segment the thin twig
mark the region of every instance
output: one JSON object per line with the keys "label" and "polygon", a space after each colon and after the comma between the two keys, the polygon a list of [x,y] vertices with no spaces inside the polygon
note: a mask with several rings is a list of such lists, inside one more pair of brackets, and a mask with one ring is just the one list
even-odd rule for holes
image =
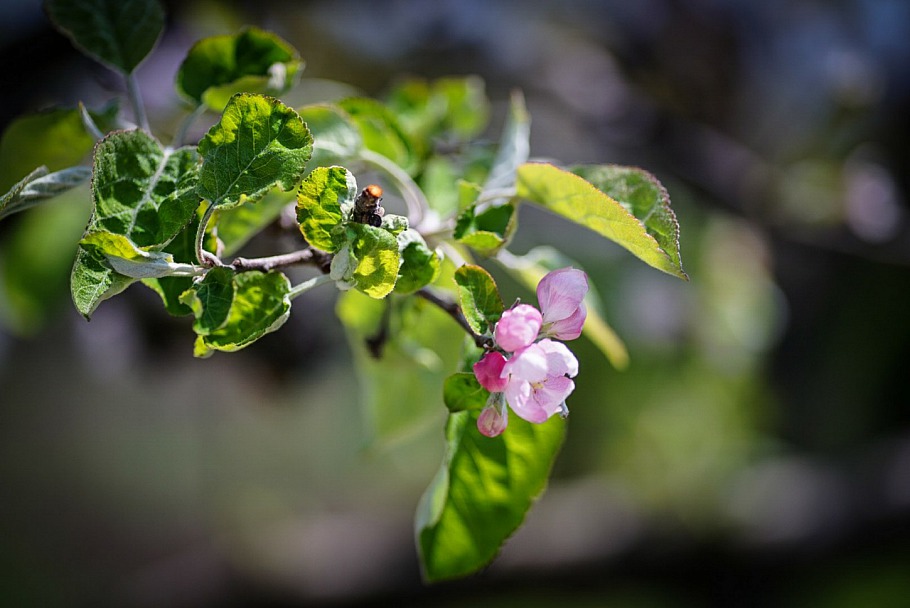
{"label": "thin twig", "polygon": [[317,267],[325,273],[331,262],[331,255],[311,248],[306,248],[301,250],[279,255],[257,258],[247,258],[239,257],[234,259],[230,265],[235,271],[240,272],[255,270],[266,272],[276,268],[300,264],[311,264]]}
{"label": "thin twig", "polygon": [[418,296],[436,305],[448,314],[468,333],[479,348],[488,349],[492,347],[493,343],[492,339],[475,333],[467,321],[460,307],[453,301],[442,297],[427,288],[423,288],[414,293]]}

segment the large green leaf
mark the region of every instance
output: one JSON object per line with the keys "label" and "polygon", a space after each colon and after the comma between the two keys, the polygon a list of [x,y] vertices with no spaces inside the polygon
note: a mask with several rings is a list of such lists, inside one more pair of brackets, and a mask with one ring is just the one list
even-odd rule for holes
{"label": "large green leaf", "polygon": [[211,269],[202,280],[189,289],[180,296],[180,301],[190,308],[196,319],[193,326],[194,331],[200,336],[207,335],[220,328],[227,323],[234,297],[234,273],[228,268],[220,267]]}
{"label": "large green leaf", "polygon": [[153,48],[164,26],[164,9],[158,0],[46,0],[46,7],[53,23],[65,33],[80,50],[99,61],[128,74],[134,70]]}
{"label": "large green leaf", "polygon": [[[86,230],[87,235],[99,230],[125,237],[135,245],[146,250],[161,248],[169,242],[189,223],[199,203],[195,190],[197,155],[193,148],[164,149],[149,135],[139,130],[114,132],[96,146],[92,184],[93,214]],[[134,280],[115,272],[103,253],[95,247],[90,251],[80,245],[71,280],[71,289],[75,305],[84,316],[89,317],[100,302],[124,289]]]}
{"label": "large green leaf", "polygon": [[[679,262],[678,243],[674,239],[663,244],[649,232],[650,217],[637,218],[623,204],[600,190],[582,177],[549,164],[529,163],[519,166],[517,174],[517,196],[535,203],[565,218],[584,226],[622,246],[650,265],[667,273],[684,279],[688,279]],[[655,225],[662,230],[665,223],[660,219]]]}
{"label": "large green leaf", "polygon": [[495,556],[506,539],[520,526],[532,504],[544,489],[552,466],[565,434],[565,422],[556,416],[541,425],[531,424],[514,415],[510,417],[507,430],[496,439],[482,436],[476,427],[477,411],[450,414],[446,428],[447,450],[441,469],[423,496],[418,509],[415,528],[424,576],[430,582],[465,576],[487,565]]}
{"label": "large green leaf", "polygon": [[358,129],[365,147],[389,159],[407,172],[412,174],[417,170],[420,153],[414,150],[414,144],[401,127],[395,115],[384,105],[376,100],[365,98],[348,98],[338,102],[338,106],[349,116]]}
{"label": "large green leaf", "polygon": [[246,202],[260,200],[275,184],[287,191],[297,187],[312,151],[312,138],[306,126],[294,110],[275,99],[265,96],[241,93],[233,96],[225,109],[220,121],[214,125],[200,142],[198,149],[203,158],[197,189],[198,195],[220,208],[230,208]]}
{"label": "large green leaf", "polygon": [[90,169],[83,167],[73,167],[49,174],[46,167],[39,167],[33,171],[22,180],[13,186],[11,190],[0,198],[0,219],[12,214],[23,211],[65,192],[85,182],[91,175]]}
{"label": "large green leaf", "polygon": [[187,264],[175,264],[172,255],[166,252],[152,251],[140,248],[123,235],[100,230],[96,230],[88,233],[80,242],[80,246],[97,251],[102,254],[112,269],[119,274],[135,279],[158,278],[171,275],[194,276],[197,272],[197,268]]}
{"label": "large green leaf", "polygon": [[180,298],[193,309],[197,319],[194,329],[202,330],[195,341],[194,356],[206,358],[216,350],[230,352],[236,351],[248,346],[263,336],[280,328],[289,317],[291,303],[288,296],[291,288],[290,282],[284,274],[276,271],[266,273],[251,271],[232,275],[233,296],[228,313],[224,314],[224,306],[229,290],[224,289],[224,277],[218,275],[210,284],[202,283],[194,288],[196,293]]}
{"label": "large green leaf", "polygon": [[330,253],[335,252],[338,244],[332,237],[333,229],[343,221],[341,207],[343,203],[351,204],[357,195],[357,185],[354,177],[345,167],[333,166],[331,167],[317,167],[305,178],[298,189],[297,202],[297,218],[301,232],[308,243],[314,247]]}
{"label": "large green leaf", "polygon": [[494,325],[502,315],[504,305],[495,282],[491,275],[484,268],[474,265],[464,265],[455,272],[455,281],[458,286],[458,297],[461,308],[467,322],[477,334],[491,333]]}
{"label": "large green leaf", "polygon": [[204,103],[213,110],[219,111],[224,107],[231,95],[238,92],[280,94],[293,85],[303,68],[303,64],[296,49],[275,34],[253,27],[246,27],[235,34],[213,36],[199,40],[190,50],[179,69],[176,78],[176,89],[185,97],[197,103]]}
{"label": "large green leaf", "polygon": [[621,204],[644,225],[648,233],[655,239],[674,265],[682,272],[679,250],[679,224],[671,207],[669,195],[661,183],[651,174],[639,168],[615,165],[587,165],[570,168],[572,172],[582,177],[607,195]]}

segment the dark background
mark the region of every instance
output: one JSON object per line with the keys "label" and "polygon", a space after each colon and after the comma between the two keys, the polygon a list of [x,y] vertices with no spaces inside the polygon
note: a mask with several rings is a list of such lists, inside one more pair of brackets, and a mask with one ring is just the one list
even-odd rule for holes
{"label": "dark background", "polygon": [[[332,314],[335,294],[328,289],[299,300],[285,328],[240,353],[194,361],[189,322],[167,317],[151,292],[137,286],[101,306],[89,324],[68,303],[68,267],[90,210],[86,190],[0,224],[0,602],[4,605],[81,606],[319,605],[644,606],[906,606],[910,600],[910,398],[907,375],[910,358],[910,232],[907,213],[910,74],[910,5],[903,0],[689,0],[522,2],[493,1],[168,2],[168,31],[137,73],[157,133],[170,134],[181,113],[172,77],[193,40],[252,24],[274,30],[298,48],[307,63],[302,98],[356,92],[379,96],[404,76],[480,75],[494,104],[490,137],[495,139],[511,89],[523,89],[532,118],[532,156],[563,161],[638,165],[656,174],[668,189],[680,222],[687,284],[661,274],[592,235],[532,209],[523,209],[514,251],[556,244],[588,269],[631,356],[630,368],[619,373],[586,341],[573,345],[582,363],[569,429],[550,487],[493,566],[466,581],[423,587],[410,530],[413,511],[441,458],[441,426],[390,445],[367,445],[343,329]],[[50,28],[38,2],[21,0],[0,7],[0,126],[20,113],[82,101],[97,107],[121,92],[118,77],[75,53],[67,40]],[[506,280],[505,299],[521,293]],[[16,300],[24,288],[37,299]]]}

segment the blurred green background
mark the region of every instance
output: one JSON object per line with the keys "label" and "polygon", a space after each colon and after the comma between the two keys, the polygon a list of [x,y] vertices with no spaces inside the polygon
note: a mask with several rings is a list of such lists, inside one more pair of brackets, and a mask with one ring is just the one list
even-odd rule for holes
{"label": "blurred green background", "polygon": [[[329,288],[300,297],[285,328],[241,352],[195,361],[189,321],[168,317],[152,292],[137,285],[101,306],[89,324],[73,309],[68,296],[68,270],[90,208],[86,189],[0,223],[0,603],[12,606],[431,605],[454,606],[910,606],[910,226],[908,220],[910,102],[910,4],[902,0],[657,0],[301,2],[262,0],[255,2],[168,2],[168,30],[137,74],[157,133],[171,133],[181,113],[172,77],[192,41],[252,24],[273,30],[298,48],[307,63],[300,100],[360,92],[378,96],[404,76],[480,75],[494,104],[491,139],[496,139],[511,89],[523,89],[532,118],[531,156],[562,161],[638,165],[656,174],[669,190],[680,223],[687,284],[657,272],[605,241],[535,209],[522,208],[514,251],[555,244],[586,267],[604,300],[608,319],[629,346],[631,365],[616,372],[589,342],[574,343],[581,365],[566,442],[548,490],[494,564],[471,580],[423,587],[412,538],[412,512],[442,458],[442,403],[437,421],[389,445],[369,443],[350,354]],[[82,100],[97,108],[122,91],[115,75],[83,58],[49,26],[37,0],[15,0],[0,7],[0,127],[21,113]],[[530,295],[498,274],[505,301]]]}

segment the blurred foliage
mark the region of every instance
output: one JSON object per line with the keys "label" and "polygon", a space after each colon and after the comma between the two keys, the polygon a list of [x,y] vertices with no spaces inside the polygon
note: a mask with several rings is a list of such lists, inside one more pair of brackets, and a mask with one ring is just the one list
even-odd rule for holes
{"label": "blurred foliage", "polygon": [[[556,13],[547,2],[373,3],[347,2],[257,3],[255,10],[213,2],[170,3],[169,13],[182,30],[136,71],[150,104],[177,109],[175,94],[155,92],[197,35],[222,34],[248,23],[275,28],[308,59],[304,81],[285,98],[292,105],[341,99],[353,91],[321,80],[331,75],[369,93],[390,91],[403,73],[426,77],[475,72],[487,83],[493,139],[512,88],[523,88],[534,120],[531,155],[580,163],[615,161],[640,165],[662,178],[675,203],[689,285],[652,272],[551,214],[523,206],[514,249],[538,242],[560,244],[591,273],[603,300],[603,316],[628,346],[630,366],[617,373],[587,341],[578,342],[581,375],[554,481],[496,566],[472,581],[430,589],[418,588],[408,511],[439,464],[443,401],[421,403],[420,423],[383,445],[369,441],[349,358],[370,356],[355,331],[350,354],[331,315],[334,300],[317,301],[288,321],[300,334],[271,336],[234,358],[192,362],[184,321],[164,319],[135,287],[122,305],[98,312],[89,327],[65,306],[69,262],[89,213],[84,191],[0,225],[0,362],[2,521],[2,597],[46,605],[349,602],[365,597],[450,605],[803,606],[903,605],[906,598],[910,452],[905,367],[910,355],[907,104],[910,93],[910,5],[900,0],[849,0],[845,2],[565,2]],[[39,28],[40,16],[9,38],[4,70],[29,101],[7,100],[2,119],[54,103],[103,105],[109,80],[101,73],[84,82],[57,35]],[[400,370],[392,370],[389,392],[366,397],[393,409],[396,390],[422,390]],[[533,293],[491,266],[506,303]],[[437,103],[431,91],[403,89],[394,97],[399,104]],[[57,78],[49,88],[22,75],[55,64]],[[424,334],[407,347],[431,375]],[[23,286],[18,273],[34,264],[47,278]],[[447,183],[445,165],[423,174],[420,184]],[[441,186],[433,201],[452,209],[458,198]],[[34,231],[44,221],[59,226],[51,240]],[[38,258],[59,248],[64,264]],[[121,395],[138,389],[143,398],[125,404]],[[187,399],[205,389],[211,398]]]}

